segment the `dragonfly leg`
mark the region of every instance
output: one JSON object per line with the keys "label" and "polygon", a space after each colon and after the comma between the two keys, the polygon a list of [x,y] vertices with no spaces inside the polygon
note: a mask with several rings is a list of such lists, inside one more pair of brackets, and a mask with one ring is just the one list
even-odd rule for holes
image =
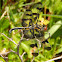
{"label": "dragonfly leg", "polygon": [[[50,44],[48,41],[48,40],[50,37],[50,33],[48,31],[49,35],[49,36],[46,40],[42,41],[43,44],[48,43]],[[47,47],[47,49],[51,50],[51,44],[50,47]]]}
{"label": "dragonfly leg", "polygon": [[24,29],[22,30],[26,29],[30,29],[30,27],[16,27],[9,30],[9,34],[10,33],[14,30],[20,29]]}

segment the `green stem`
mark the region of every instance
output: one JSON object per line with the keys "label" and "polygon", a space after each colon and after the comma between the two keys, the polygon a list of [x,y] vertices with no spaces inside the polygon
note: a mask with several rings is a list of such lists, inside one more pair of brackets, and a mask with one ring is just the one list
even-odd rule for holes
{"label": "green stem", "polygon": [[37,2],[33,2],[31,3],[30,3],[19,5],[19,7],[30,5],[35,3]]}
{"label": "green stem", "polygon": [[59,18],[62,18],[62,16],[60,15],[56,15],[46,14],[42,14],[42,16],[47,16]]}

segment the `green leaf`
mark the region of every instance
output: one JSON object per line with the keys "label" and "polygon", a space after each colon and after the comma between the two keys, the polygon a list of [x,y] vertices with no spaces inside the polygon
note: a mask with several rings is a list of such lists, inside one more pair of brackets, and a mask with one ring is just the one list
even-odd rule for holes
{"label": "green leaf", "polygon": [[62,52],[62,48],[61,48],[57,50],[56,53],[57,54]]}
{"label": "green leaf", "polygon": [[4,18],[0,21],[0,32],[2,29],[2,31],[7,28],[9,27],[9,20]]}
{"label": "green leaf", "polygon": [[5,61],[1,56],[0,58],[0,62],[5,62]]}
{"label": "green leaf", "polygon": [[21,46],[25,51],[26,53],[27,51],[28,57],[29,58],[33,57],[32,56],[29,48],[26,44],[22,43],[21,42]]}
{"label": "green leaf", "polygon": [[[48,33],[49,31],[51,36],[59,29],[61,25],[61,21],[57,21],[59,22],[55,22],[57,23],[51,27],[48,31]],[[49,34],[45,34],[45,38],[46,40],[49,36]]]}

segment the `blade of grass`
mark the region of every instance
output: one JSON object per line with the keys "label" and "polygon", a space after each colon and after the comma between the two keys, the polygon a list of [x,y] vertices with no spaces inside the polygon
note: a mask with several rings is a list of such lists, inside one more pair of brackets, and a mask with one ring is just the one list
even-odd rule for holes
{"label": "blade of grass", "polygon": [[26,52],[27,52],[29,58],[33,57],[32,56],[28,46],[26,44],[22,43],[21,42],[21,46],[25,51]]}
{"label": "blade of grass", "polygon": [[37,3],[36,2],[32,2],[32,3],[23,4],[19,4],[19,7],[25,6],[33,4]]}
{"label": "blade of grass", "polygon": [[62,16],[60,15],[56,15],[46,14],[42,14],[42,16],[48,16],[58,18],[62,18]]}
{"label": "blade of grass", "polygon": [[[17,5],[20,7],[30,5],[37,3],[39,2],[32,2],[30,3],[23,4]],[[43,8],[45,5],[46,4],[48,3],[46,1],[41,7]],[[19,4],[19,3],[18,2],[18,4]]]}
{"label": "blade of grass", "polygon": [[[60,22],[61,24],[61,20],[57,22],[56,23],[56,24],[51,27],[48,31],[49,33],[50,31],[50,36],[51,36],[59,29],[61,25]],[[45,38],[46,40],[49,36],[49,34],[45,34]],[[60,25],[56,25],[59,24],[60,24]]]}

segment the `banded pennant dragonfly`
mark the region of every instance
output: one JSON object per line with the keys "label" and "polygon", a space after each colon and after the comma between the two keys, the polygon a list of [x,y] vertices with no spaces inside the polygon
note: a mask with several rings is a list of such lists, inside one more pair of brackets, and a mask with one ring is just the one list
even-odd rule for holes
{"label": "banded pennant dragonfly", "polygon": [[[44,33],[47,29],[47,28],[44,22],[44,18],[43,17],[41,21],[41,16],[40,18],[41,14],[41,13],[44,9],[40,7],[42,6],[41,2],[39,2],[33,5],[28,9],[29,8],[26,9],[22,18],[22,22],[21,22],[23,27],[17,27],[10,29],[9,33],[11,33],[13,30],[22,29],[24,34],[24,38],[29,39],[34,39],[35,37],[38,38],[42,39],[44,37]],[[37,44],[33,44],[29,45],[33,48],[34,48],[34,46],[38,47]],[[49,43],[48,40],[49,39],[46,39],[41,42],[44,43],[46,42]],[[34,52],[33,55],[35,55]],[[47,9],[47,11],[48,11],[48,10]],[[46,21],[47,21],[47,20],[46,19]]]}

